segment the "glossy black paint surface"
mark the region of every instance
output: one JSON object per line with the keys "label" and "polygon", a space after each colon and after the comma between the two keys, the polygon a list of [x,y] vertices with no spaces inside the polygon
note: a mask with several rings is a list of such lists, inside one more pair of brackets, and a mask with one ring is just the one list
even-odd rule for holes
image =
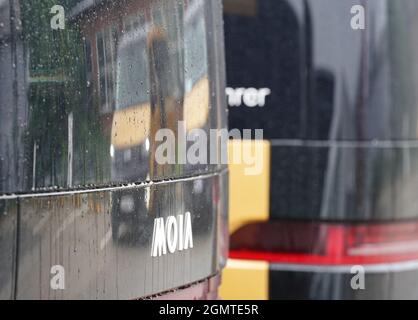
{"label": "glossy black paint surface", "polygon": [[358,1],[308,0],[287,1],[225,0],[225,29],[227,49],[226,53],[228,86],[235,88],[270,88],[272,92],[267,98],[265,107],[249,107],[243,106],[230,108],[230,128],[265,128],[265,138],[272,139],[343,140],[371,140],[414,139],[418,137],[416,90],[418,75],[414,60],[417,55],[416,19],[418,15],[418,3],[413,0],[390,1],[372,0],[363,1],[366,11],[366,29],[354,30],[350,27],[352,6],[359,5]]}
{"label": "glossy black paint surface", "polygon": [[299,219],[347,220],[355,221],[407,219],[418,217],[418,211],[414,198],[417,189],[418,109],[416,90],[418,75],[415,61],[418,40],[415,33],[418,10],[417,2],[412,0],[391,1],[371,0],[362,2],[366,11],[366,29],[353,31],[350,24],[352,17],[351,8],[359,2],[349,0],[337,2],[332,0],[288,1],[225,0],[225,27],[228,88],[268,88],[272,91],[263,107],[229,106],[229,124],[231,128],[264,129],[264,138],[271,142],[270,216],[274,218]]}
{"label": "glossy black paint surface", "polygon": [[1,264],[0,271],[0,300],[11,299],[14,297],[15,281],[15,265],[16,261],[15,259],[17,250],[16,248],[17,244],[16,240],[17,232],[17,201],[13,199],[7,200],[0,200],[0,260]]}
{"label": "glossy black paint surface", "polygon": [[187,133],[194,129],[201,129],[209,135],[209,129],[225,127],[223,51],[218,43],[222,41],[222,25],[220,21],[220,4],[216,1],[165,1],[161,0],[139,1],[98,1],[68,0],[60,2],[65,10],[65,29],[53,30],[51,26],[53,1],[43,0],[34,2],[14,0],[0,3],[0,193],[26,192],[48,189],[72,189],[88,186],[118,185],[123,183],[156,180],[216,172],[223,168],[215,164],[178,164],[162,165],[157,163],[155,155],[159,144],[156,135],[159,129],[171,129],[177,142],[180,138],[179,121],[184,121]]}
{"label": "glossy black paint surface", "polygon": [[[18,280],[16,286],[18,299],[133,299],[156,294],[207,278],[220,270],[219,255],[217,245],[221,240],[218,236],[221,216],[225,214],[218,209],[223,206],[223,198],[218,197],[223,177],[212,175],[207,177],[136,187],[129,187],[96,192],[50,196],[40,196],[21,199],[21,222],[19,235]],[[194,248],[156,257],[151,256],[154,219],[176,215],[191,212]],[[62,265],[65,270],[65,290],[52,290],[50,285],[51,277],[51,267],[55,265]]]}
{"label": "glossy black paint surface", "polygon": [[328,146],[308,145],[291,146],[273,145],[271,152],[271,189],[270,205],[272,218],[305,219],[318,219],[338,221],[342,220],[359,221],[410,219],[418,218],[418,208],[416,200],[416,192],[418,184],[418,148],[407,145],[393,147],[375,143],[359,147],[355,145]]}
{"label": "glossy black paint surface", "polygon": [[[225,264],[226,252],[227,197],[225,191],[227,172],[225,165],[180,163],[176,153],[176,164],[160,164],[155,160],[159,143],[155,135],[161,129],[172,129],[177,144],[180,133],[178,122],[185,121],[186,133],[199,128],[209,135],[209,129],[226,128],[222,13],[220,1],[134,0],[111,1],[59,0],[65,11],[65,29],[54,30],[50,22],[56,14],[50,12],[56,1],[46,0],[33,1],[13,0],[0,2],[0,299],[136,299],[186,286],[218,274]],[[154,218],[182,215],[189,211],[192,217],[194,248],[159,257],[151,257]],[[53,266],[62,266],[65,271],[65,289],[54,290],[51,285]]]}
{"label": "glossy black paint surface", "polygon": [[418,297],[418,282],[417,280],[418,270],[408,270],[393,272],[370,272],[365,274],[365,286],[364,290],[353,290],[350,283],[353,276],[348,268],[344,271],[333,271],[328,268],[319,268],[314,271],[285,270],[285,268],[279,266],[271,265],[269,275],[270,286],[269,287],[269,295],[270,299],[281,300],[416,300]]}

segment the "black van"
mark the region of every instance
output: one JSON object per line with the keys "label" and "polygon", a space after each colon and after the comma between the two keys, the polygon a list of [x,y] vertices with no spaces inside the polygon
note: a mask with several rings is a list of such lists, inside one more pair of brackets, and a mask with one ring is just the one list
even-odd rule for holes
{"label": "black van", "polygon": [[[227,74],[227,97],[229,105],[229,127],[234,128],[263,129],[268,159],[260,184],[246,188],[239,198],[231,197],[230,219],[234,224],[231,237],[230,264],[225,274],[225,287],[236,285],[234,290],[225,289],[225,297],[259,298],[284,299],[418,299],[418,204],[417,199],[418,173],[418,39],[417,34],[418,2],[414,0],[343,0],[224,0],[224,9]],[[231,166],[231,192],[246,179]],[[255,290],[255,285],[231,280],[237,274],[256,280],[262,287]],[[270,195],[257,199],[253,195],[266,185]],[[254,201],[266,203],[258,207],[250,206]]]}
{"label": "black van", "polygon": [[44,0],[32,1],[0,1],[0,299],[120,299],[159,298],[215,298],[226,258],[227,168],[220,164],[159,164],[155,157],[156,142],[155,133],[160,129],[171,129],[176,135],[177,121],[188,121],[187,130],[198,129],[205,131],[226,127],[226,118],[222,13],[220,1],[189,0],[125,0],[121,1],[99,0]]}

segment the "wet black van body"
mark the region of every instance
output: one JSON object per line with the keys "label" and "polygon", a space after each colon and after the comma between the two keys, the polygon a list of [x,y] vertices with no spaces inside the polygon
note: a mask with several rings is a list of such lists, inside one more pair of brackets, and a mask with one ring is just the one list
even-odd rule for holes
{"label": "wet black van body", "polygon": [[[155,152],[158,143],[154,135],[161,129],[170,129],[177,135],[177,122],[186,121],[188,131],[196,128],[207,131],[226,127],[222,12],[220,2],[199,0],[99,1],[70,0],[56,1],[45,0],[33,1],[12,0],[0,2],[0,299],[134,299],[157,296],[176,298],[216,298],[220,272],[224,264],[227,241],[225,237],[227,168],[221,165],[161,164],[156,161]],[[188,246],[178,244],[156,255],[152,250],[154,241],[158,241],[155,228],[157,221],[174,221],[172,229],[178,234],[188,227]]]}

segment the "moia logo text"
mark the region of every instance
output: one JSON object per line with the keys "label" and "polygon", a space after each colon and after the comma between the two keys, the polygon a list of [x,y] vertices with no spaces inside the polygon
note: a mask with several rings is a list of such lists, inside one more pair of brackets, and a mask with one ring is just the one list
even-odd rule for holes
{"label": "moia logo text", "polygon": [[151,257],[157,257],[178,251],[187,250],[193,248],[193,238],[191,216],[190,212],[186,212],[185,215],[181,214],[176,217],[170,216],[165,220],[162,218],[156,218],[154,221],[153,238],[152,240]]}

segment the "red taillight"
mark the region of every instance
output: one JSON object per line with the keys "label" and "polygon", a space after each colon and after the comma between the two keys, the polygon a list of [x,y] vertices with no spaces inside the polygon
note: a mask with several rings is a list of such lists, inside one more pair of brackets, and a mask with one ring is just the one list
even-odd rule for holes
{"label": "red taillight", "polygon": [[373,264],[418,260],[418,222],[342,225],[344,224],[270,221],[270,222],[252,224],[242,228],[232,235],[230,257],[240,259],[263,260],[276,263],[315,264],[324,265]]}

